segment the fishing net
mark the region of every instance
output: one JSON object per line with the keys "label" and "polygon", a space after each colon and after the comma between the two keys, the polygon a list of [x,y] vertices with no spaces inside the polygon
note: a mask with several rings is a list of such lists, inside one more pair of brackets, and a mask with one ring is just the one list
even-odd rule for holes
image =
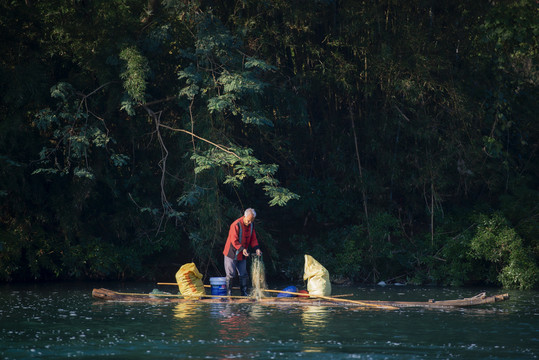
{"label": "fishing net", "polygon": [[251,276],[252,284],[251,297],[259,299],[265,296],[263,290],[267,289],[265,277],[265,269],[263,261],[261,256],[253,256],[251,267]]}

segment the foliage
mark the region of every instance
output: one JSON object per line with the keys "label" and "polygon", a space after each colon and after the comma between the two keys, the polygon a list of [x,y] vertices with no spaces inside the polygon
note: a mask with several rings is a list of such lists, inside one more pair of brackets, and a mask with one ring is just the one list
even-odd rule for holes
{"label": "foliage", "polygon": [[[217,18],[208,14],[195,17],[195,48],[182,50],[181,55],[187,59],[197,61],[178,71],[178,79],[185,83],[179,94],[191,102],[190,123],[205,123],[209,117],[220,125],[208,125],[206,131],[212,132],[213,137],[221,137],[220,142],[230,143],[233,138],[225,129],[220,135],[214,133],[214,127],[222,128],[228,124],[234,125],[238,119],[249,126],[273,126],[273,123],[260,107],[260,98],[268,84],[260,80],[261,72],[275,69],[260,59],[245,56],[241,50],[241,43],[222,24]],[[274,176],[279,166],[273,164],[265,165],[254,156],[251,148],[230,144],[225,147],[221,146],[213,146],[206,150],[196,148],[191,158],[196,163],[195,174],[216,167],[223,167],[230,170],[223,183],[238,187],[248,178],[253,178],[256,185],[263,185],[263,189],[270,198],[269,204],[284,206],[288,201],[299,197],[287,189],[279,186],[279,182]]]}
{"label": "foliage", "polygon": [[[102,121],[91,121],[89,112],[83,110],[84,98],[78,102],[73,88],[70,84],[61,82],[51,88],[51,97],[59,100],[57,110],[53,111],[49,108],[41,110],[36,114],[33,124],[40,131],[48,136],[51,146],[44,147],[40,153],[40,162],[44,165],[49,165],[49,167],[35,169],[33,175],[42,173],[66,175],[72,171],[74,176],[95,179],[89,164],[91,153],[96,149],[103,148],[106,152],[109,148],[108,144],[115,141],[107,135],[108,131]],[[109,159],[114,166],[121,166],[126,164],[129,156],[112,152]]]}
{"label": "foliage", "polygon": [[328,269],[333,278],[371,283],[379,281],[460,286],[486,283],[519,288],[537,287],[538,228],[537,143],[538,86],[536,5],[535,1],[389,2],[327,1],[304,2],[243,0],[203,1],[51,1],[1,2],[0,25],[3,34],[0,82],[0,279],[9,281],[42,278],[155,278],[193,260],[205,275],[222,273],[222,247],[230,225],[248,206],[258,209],[256,225],[265,255],[266,268],[274,277],[301,278],[303,254],[310,253]]}
{"label": "foliage", "polygon": [[126,63],[124,71],[120,74],[120,78],[124,81],[123,85],[129,95],[133,100],[142,102],[144,100],[147,80],[150,70],[147,59],[144,57],[136,47],[131,46],[124,49],[120,52],[119,57],[122,60]]}
{"label": "foliage", "polygon": [[472,255],[477,258],[481,258],[486,260],[496,267],[497,279],[487,279],[494,282],[496,280],[500,281],[504,287],[517,287],[521,289],[528,289],[532,288],[537,284],[539,272],[539,268],[536,263],[534,258],[530,255],[530,251],[523,244],[522,238],[509,225],[506,219],[500,213],[496,213],[491,216],[479,215],[477,232],[470,244]]}

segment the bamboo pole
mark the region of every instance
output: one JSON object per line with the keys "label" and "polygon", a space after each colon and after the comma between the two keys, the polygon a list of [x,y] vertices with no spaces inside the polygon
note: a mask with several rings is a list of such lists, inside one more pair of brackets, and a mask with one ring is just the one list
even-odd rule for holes
{"label": "bamboo pole", "polygon": [[[179,284],[175,283],[161,282],[158,282],[157,285],[165,285],[176,286]],[[208,288],[212,286],[210,285],[204,285],[204,287]],[[238,287],[234,287],[231,289],[235,289],[236,290],[240,288]]]}
{"label": "bamboo pole", "polygon": [[[350,297],[355,295],[353,294],[338,294],[337,295],[333,295],[331,296],[335,298]],[[307,296],[308,298],[309,294],[303,294],[303,296]]]}
{"label": "bamboo pole", "polygon": [[[333,295],[332,297],[336,298],[341,297],[349,297],[355,295],[353,294],[341,294],[337,295]],[[157,285],[167,285],[174,286],[178,285],[177,283],[159,282],[158,281]],[[299,293],[298,292],[299,296],[305,297],[309,297],[310,295],[306,293]],[[231,288],[234,290],[238,290],[240,288],[236,287]],[[212,286],[210,285],[204,285],[204,287],[208,288]],[[267,291],[265,290],[263,289],[263,291]]]}
{"label": "bamboo pole", "polygon": [[[388,305],[382,305],[366,303],[361,301],[346,299],[339,298],[335,297],[331,297],[319,295],[308,294],[295,292],[291,292],[282,290],[278,290],[262,289],[263,292],[280,293],[289,294],[304,297],[318,298],[330,301],[337,302],[343,302],[370,307],[388,310],[396,310],[400,308]],[[157,285],[177,285],[177,283],[158,282]],[[218,295],[218,296],[206,295],[204,296],[217,297],[228,297],[226,296]],[[211,287],[211,285],[204,285],[204,287]],[[241,297],[244,298],[249,298],[247,297]],[[232,298],[235,296],[231,296]]]}
{"label": "bamboo pole", "polygon": [[215,295],[206,295],[208,294],[201,295],[192,295],[170,294],[163,294],[141,293],[130,293],[118,292],[114,291],[115,294],[129,296],[137,296],[160,297],[175,297],[187,299],[196,300],[202,298],[212,297],[213,298],[228,298],[249,299],[253,298],[246,296],[237,296]]}
{"label": "bamboo pole", "polygon": [[[330,301],[339,302],[343,302],[350,303],[367,307],[371,307],[383,309],[388,310],[396,310],[400,308],[392,306],[386,305],[382,305],[366,303],[361,301],[346,299],[338,299],[338,298],[319,295],[315,295],[309,294],[309,298],[310,297],[318,298]],[[262,291],[269,292],[278,293],[282,293],[300,296],[305,296],[306,294],[281,290],[272,290],[266,289]]]}

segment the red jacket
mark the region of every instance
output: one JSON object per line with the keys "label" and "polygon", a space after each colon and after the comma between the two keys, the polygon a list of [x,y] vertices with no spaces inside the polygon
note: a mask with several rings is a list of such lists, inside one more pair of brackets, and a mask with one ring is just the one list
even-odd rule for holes
{"label": "red jacket", "polygon": [[[244,217],[243,216],[231,223],[228,236],[223,253],[227,257],[237,260],[244,260],[243,250],[251,247],[255,252],[259,247],[258,242],[254,228],[254,224],[252,223],[246,226],[243,221]],[[241,242],[240,239],[240,232],[241,234]]]}

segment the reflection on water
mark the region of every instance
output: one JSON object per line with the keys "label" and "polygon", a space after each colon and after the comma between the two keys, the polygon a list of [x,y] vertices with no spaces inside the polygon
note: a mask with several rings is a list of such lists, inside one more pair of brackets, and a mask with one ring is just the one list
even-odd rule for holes
{"label": "reflection on water", "polygon": [[303,306],[301,317],[302,319],[303,325],[301,333],[304,339],[304,345],[303,352],[312,353],[320,353],[325,351],[325,347],[317,344],[319,340],[326,332],[326,327],[328,323],[331,312],[327,307],[321,306]]}
{"label": "reflection on water", "polygon": [[186,302],[184,303],[179,303],[175,306],[173,310],[174,314],[174,317],[178,319],[184,319],[192,317],[197,311],[200,306],[195,303],[192,303]]}
{"label": "reflection on water", "polygon": [[210,313],[217,330],[218,337],[220,341],[211,351],[212,355],[220,359],[228,359],[238,357],[245,345],[251,343],[252,331],[252,321],[250,318],[250,313],[251,307],[248,305],[245,307],[227,303],[211,304],[211,308]]}
{"label": "reflection on water", "polygon": [[220,339],[233,342],[243,340],[249,336],[251,323],[247,312],[243,309],[231,304],[225,304],[223,308],[220,311],[217,319],[218,332],[220,335]]}
{"label": "reflection on water", "polygon": [[252,304],[250,310],[250,314],[251,318],[256,319],[260,319],[266,315],[267,313],[267,307],[262,305],[254,304]]}
{"label": "reflection on water", "polygon": [[[180,303],[175,305],[172,310],[174,319],[175,338],[181,341],[189,341],[189,344],[197,345],[201,345],[208,358],[227,359],[238,357],[245,349],[245,345],[253,341],[252,313],[253,309],[250,305],[243,306],[236,304],[231,304],[226,302],[218,303],[203,304],[195,302],[189,303]],[[206,340],[200,340],[207,338],[210,333],[215,337],[206,344]],[[259,310],[254,310],[257,316]]]}
{"label": "reflection on water", "polygon": [[199,331],[198,327],[202,326],[204,317],[200,313],[200,306],[193,302],[188,302],[184,303],[178,303],[172,308],[174,321],[172,322],[175,330],[175,338],[180,339],[196,339],[198,336],[197,332]]}
{"label": "reflection on water", "polygon": [[318,333],[323,331],[328,322],[330,313],[328,307],[322,306],[302,306],[302,320],[304,325],[304,329],[311,333]]}
{"label": "reflection on water", "polygon": [[[405,309],[394,311],[372,311],[341,307],[260,305],[250,304],[161,303],[157,304],[104,302],[90,298],[92,287],[104,287],[104,284],[60,284],[18,285],[0,285],[0,360],[41,358],[52,359],[73,357],[90,359],[99,358],[144,359],[224,359],[228,358],[255,359],[348,359],[352,358],[373,359],[427,359],[434,358],[485,359],[537,359],[539,346],[539,291],[512,291],[510,301],[466,309],[445,310]],[[341,288],[343,292],[356,292],[356,299],[401,300],[448,299],[472,296],[484,289],[448,289],[401,287],[397,289]],[[155,285],[112,283],[105,286],[123,292],[150,292]]]}

